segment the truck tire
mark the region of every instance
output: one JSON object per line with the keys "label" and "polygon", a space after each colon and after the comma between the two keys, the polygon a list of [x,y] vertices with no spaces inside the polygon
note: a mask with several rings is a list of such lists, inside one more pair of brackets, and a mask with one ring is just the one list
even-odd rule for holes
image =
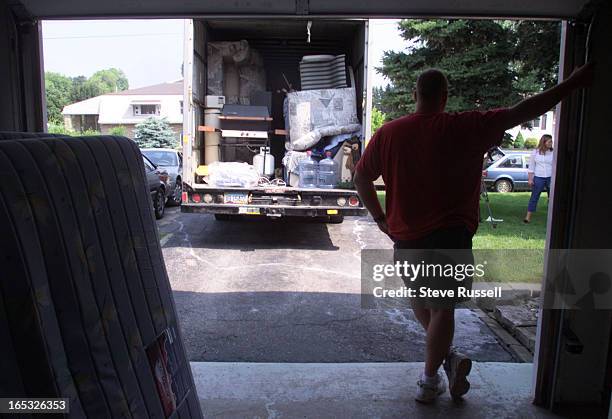
{"label": "truck tire", "polygon": [[[70,399],[70,413],[76,417],[168,417],[168,406],[162,403],[149,359],[162,342],[179,371],[172,379],[182,394],[176,394],[177,401],[184,401],[175,409],[190,412],[186,417],[202,417],[179,330],[169,282],[163,260],[140,153],[133,141],[120,137],[92,137],[16,139],[4,133],[0,138],[0,214],[0,263],[11,281],[0,281],[0,339],[6,343],[8,356],[0,361],[0,386],[9,396],[32,397],[66,397]],[[13,367],[4,366],[14,360]]]}

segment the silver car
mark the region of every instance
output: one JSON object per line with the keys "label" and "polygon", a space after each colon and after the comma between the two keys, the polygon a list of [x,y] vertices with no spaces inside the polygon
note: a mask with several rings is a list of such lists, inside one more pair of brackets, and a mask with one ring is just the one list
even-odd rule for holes
{"label": "silver car", "polygon": [[182,154],[177,150],[165,148],[148,148],[146,149],[141,149],[142,153],[157,166],[167,172],[169,177],[168,182],[168,191],[167,196],[169,205],[180,205],[182,197]]}

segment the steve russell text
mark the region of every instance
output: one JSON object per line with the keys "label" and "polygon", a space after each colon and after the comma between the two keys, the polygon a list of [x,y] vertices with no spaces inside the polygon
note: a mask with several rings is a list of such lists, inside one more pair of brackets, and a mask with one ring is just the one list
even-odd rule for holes
{"label": "steve russell text", "polygon": [[375,287],[373,290],[373,295],[377,298],[413,298],[417,297],[436,298],[464,298],[501,298],[502,287],[495,287],[492,289],[478,289],[474,290],[464,287],[457,287],[457,289],[442,290],[438,289],[434,289],[424,286],[417,288],[412,288],[402,287],[395,289],[385,289],[382,287]]}

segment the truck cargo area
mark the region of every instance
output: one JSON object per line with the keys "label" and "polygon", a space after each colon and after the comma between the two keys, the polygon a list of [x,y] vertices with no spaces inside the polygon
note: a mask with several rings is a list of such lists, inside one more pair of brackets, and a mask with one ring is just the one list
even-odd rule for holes
{"label": "truck cargo area", "polygon": [[[359,144],[355,146],[361,154],[365,137],[364,122],[369,118],[364,109],[367,92],[367,19],[302,19],[280,20],[248,19],[195,19],[187,22],[185,42],[185,97],[186,105],[183,140],[185,162],[184,177],[183,212],[242,213],[255,213],[271,215],[363,215],[365,211],[346,173],[335,188],[302,188],[297,185],[295,167],[291,178],[282,162],[287,150],[285,144],[287,130],[284,105],[287,92],[302,91],[304,76],[300,71],[300,63],[304,56],[341,56],[346,70],[344,87],[354,89],[357,122],[361,124]],[[269,120],[259,115],[242,117],[246,131],[258,122],[267,122],[269,135],[267,139],[254,138],[250,146],[234,145],[227,137],[218,143],[219,161],[255,164],[253,159],[260,151],[259,144],[269,147],[269,152],[273,157],[274,174],[269,177],[271,184],[232,188],[213,184],[207,181],[207,165],[212,161],[210,153],[215,153],[206,139],[207,131],[216,129],[208,125],[210,99],[216,95],[223,97],[224,107],[248,105],[268,106]],[[211,66],[218,65],[218,61],[211,60],[209,46],[224,43],[245,43],[262,58],[265,75],[264,96],[259,100],[241,96],[237,101],[220,94],[219,82],[211,77]],[[343,166],[342,150],[335,149],[333,160]],[[239,127],[234,129],[235,135],[252,135],[253,131],[243,133]],[[248,195],[248,202],[231,202],[234,196],[243,201]],[[259,207],[258,211],[244,208],[246,204]],[[282,179],[280,187],[274,180]],[[317,84],[310,84],[307,89],[312,89]],[[227,116],[220,116],[227,123]]]}

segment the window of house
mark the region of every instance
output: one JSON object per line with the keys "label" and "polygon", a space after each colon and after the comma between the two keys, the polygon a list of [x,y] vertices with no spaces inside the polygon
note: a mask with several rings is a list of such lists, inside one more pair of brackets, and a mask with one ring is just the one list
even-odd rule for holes
{"label": "window of house", "polygon": [[183,106],[183,102],[181,99],[180,104],[180,112],[182,116],[183,113],[183,108],[184,110]]}
{"label": "window of house", "polygon": [[541,121],[541,117],[538,117],[532,121],[532,127],[538,129],[540,128]]}
{"label": "window of house", "polygon": [[159,115],[160,113],[159,105],[155,104],[136,104],[131,106],[133,106],[133,114],[137,116],[142,115]]}
{"label": "window of house", "polygon": [[541,118],[541,126],[540,126],[542,130],[546,130],[547,120],[547,116],[545,113]]}
{"label": "window of house", "polygon": [[508,157],[505,161],[500,164],[500,167],[505,168],[523,168],[523,164],[522,157],[520,156],[516,156],[512,157]]}

